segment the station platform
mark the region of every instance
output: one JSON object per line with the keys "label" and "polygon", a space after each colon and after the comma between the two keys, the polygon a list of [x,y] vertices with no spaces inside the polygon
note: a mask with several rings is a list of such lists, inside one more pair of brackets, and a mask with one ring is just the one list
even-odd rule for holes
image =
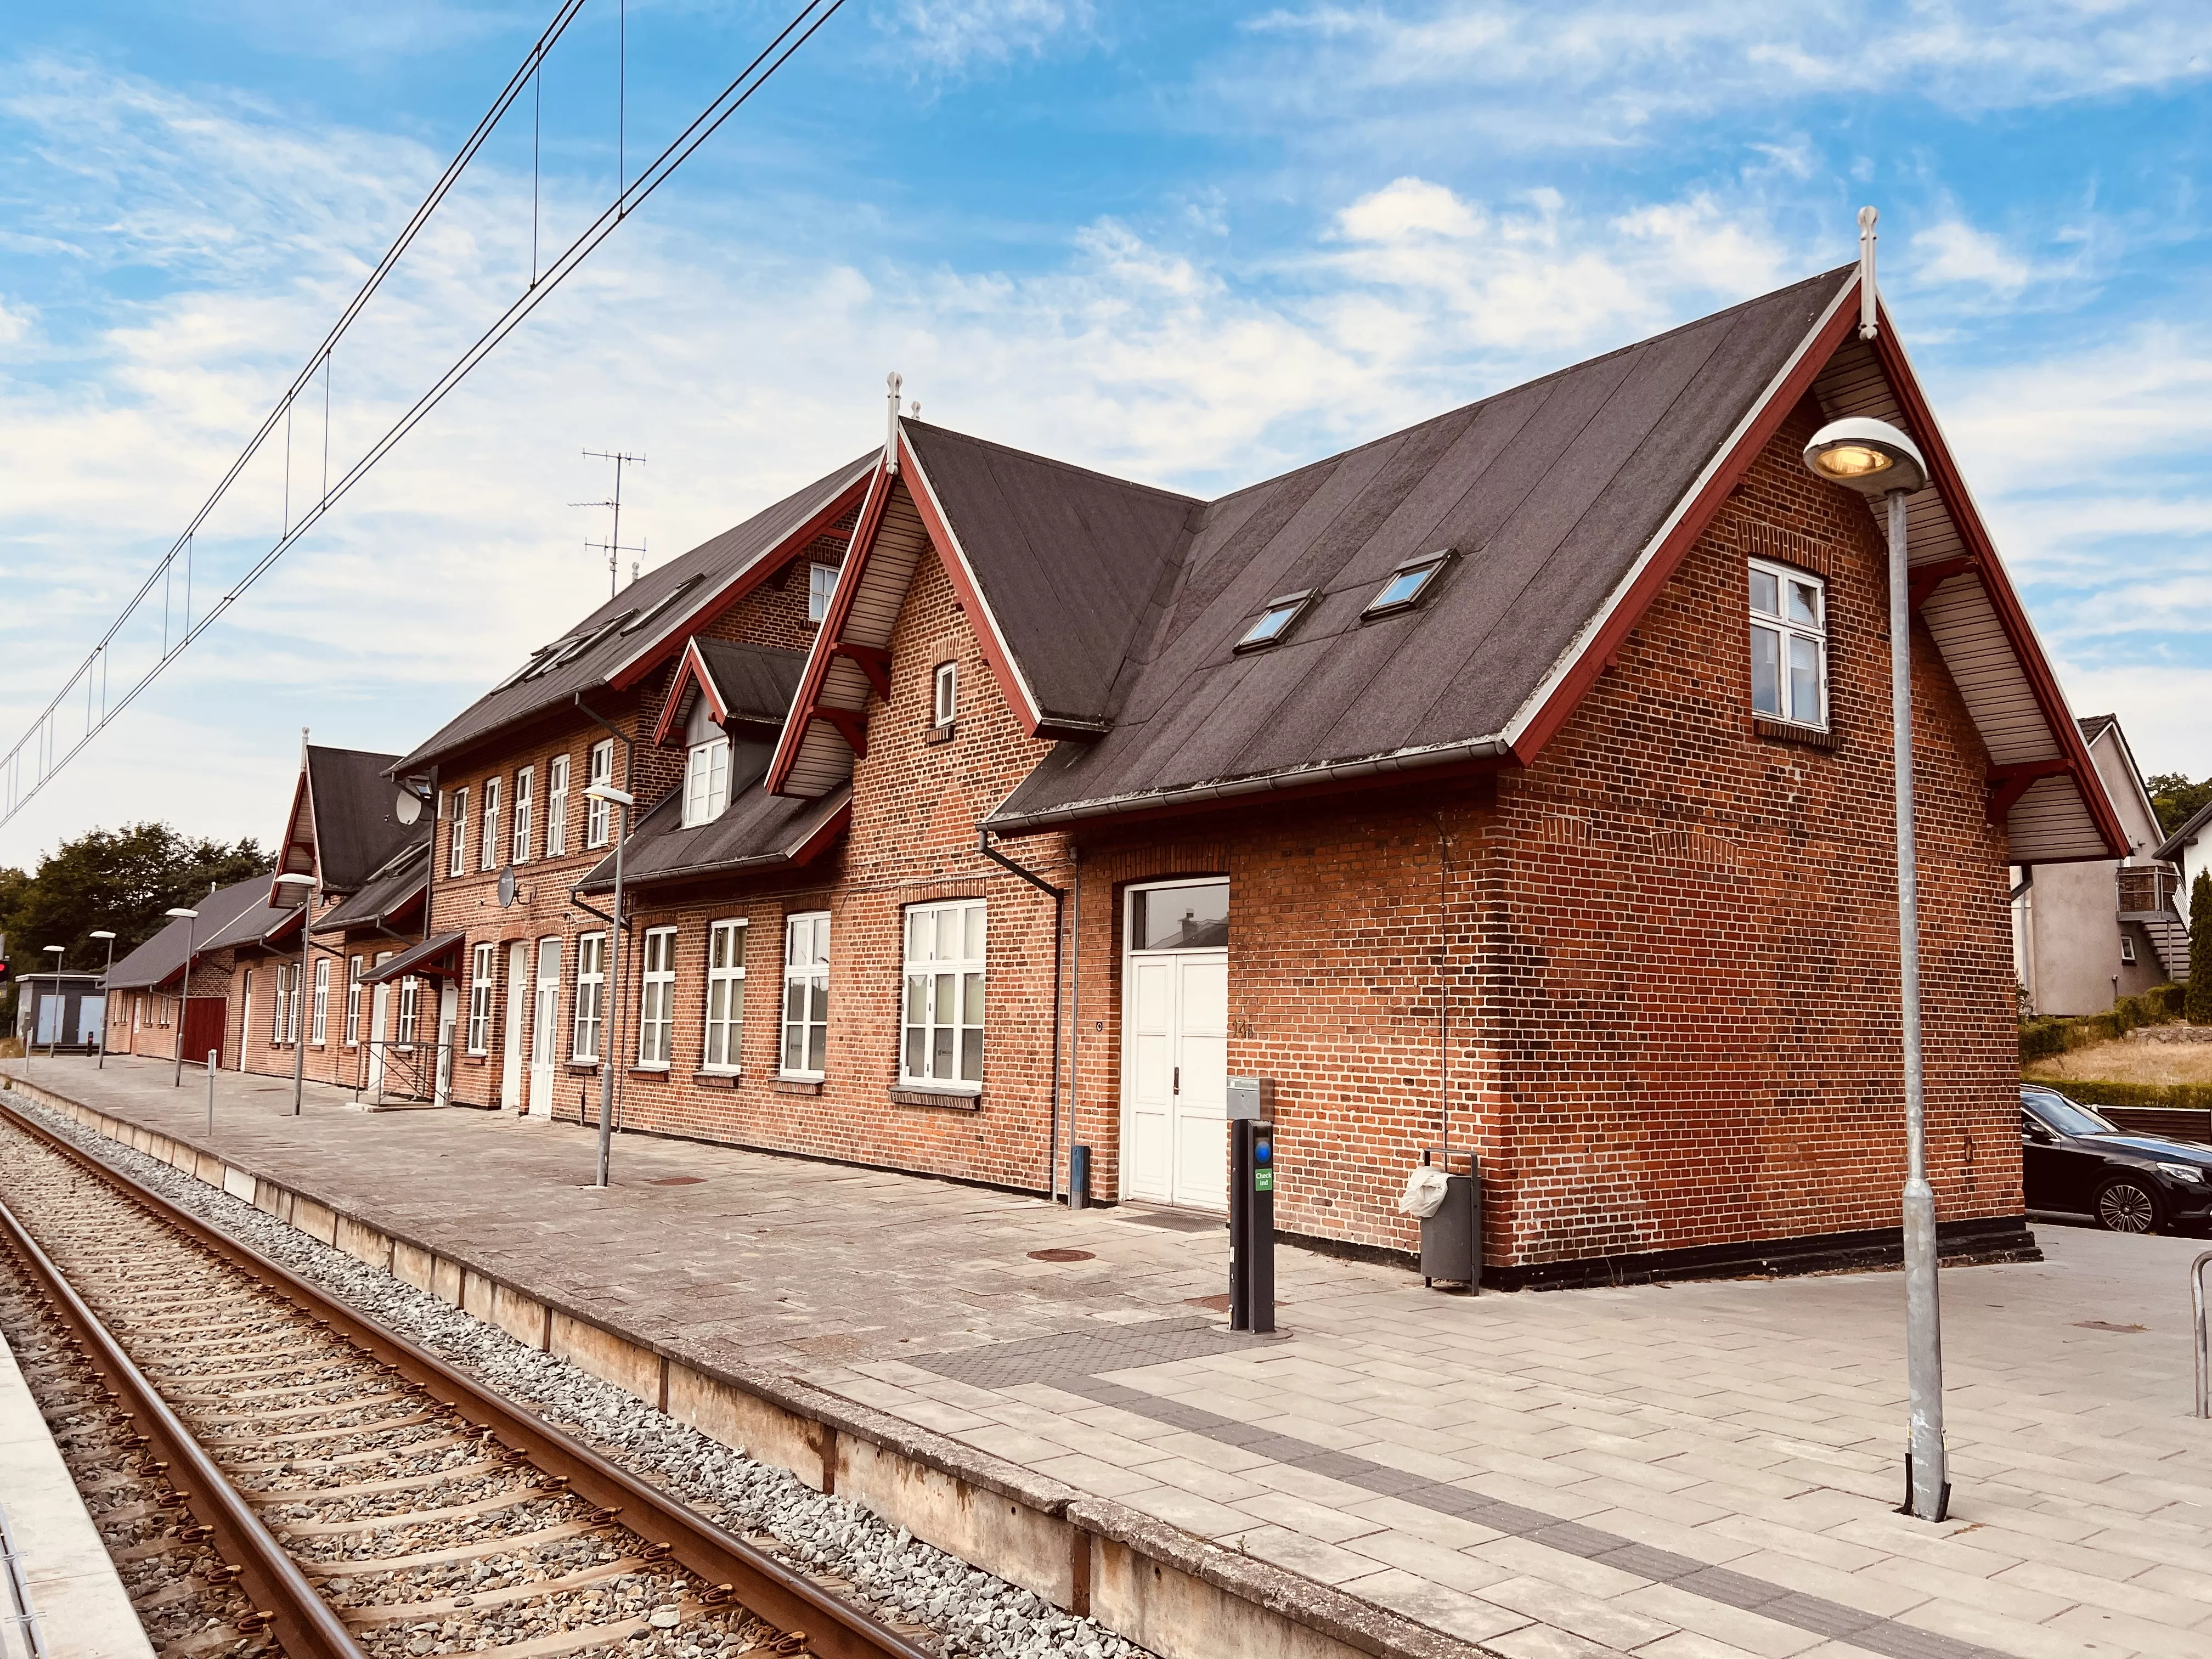
{"label": "station platform", "polygon": [[[52,1659],[152,1659],[153,1649],[4,1335],[0,1337],[0,1505],[17,1551],[46,1652]],[[5,1584],[0,1584],[0,1654],[13,1656],[27,1651]]]}
{"label": "station platform", "polygon": [[[1231,1334],[1212,1303],[1226,1291],[1226,1235],[1216,1223],[1118,1206],[1074,1213],[1024,1196],[781,1156],[628,1134],[615,1140],[613,1187],[592,1189],[593,1135],[583,1128],[463,1110],[362,1115],[343,1091],[313,1089],[295,1118],[289,1080],[221,1073],[211,1133],[200,1074],[174,1090],[166,1065],[36,1058],[27,1089],[429,1289],[1012,1578],[1069,1535],[1091,1554],[1034,1574],[1040,1592],[1091,1601],[1097,1617],[1170,1657],[1249,1650],[1223,1641],[1237,1616],[1285,1620],[1297,1639],[1249,1651],[1385,1656],[1485,1651],[1514,1659],[2106,1659],[2212,1653],[2212,1424],[2192,1419],[2187,1263],[2200,1243],[2039,1227],[2045,1261],[1946,1269],[1943,1282],[1953,1516],[1935,1527],[1898,1515],[1905,1431],[1902,1279],[1893,1272],[1478,1297],[1435,1294],[1403,1270],[1285,1249],[1278,1256],[1279,1338]],[[1143,1601],[1129,1581],[1146,1573],[1184,1583],[1182,1612]]]}

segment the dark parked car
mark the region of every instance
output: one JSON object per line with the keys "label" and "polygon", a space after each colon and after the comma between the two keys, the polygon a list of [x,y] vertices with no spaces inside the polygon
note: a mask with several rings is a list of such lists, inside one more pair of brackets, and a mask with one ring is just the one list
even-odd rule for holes
{"label": "dark parked car", "polygon": [[2202,1227],[2212,1212],[2212,1146],[2123,1131],[2094,1111],[2051,1089],[2023,1085],[2021,1091],[2022,1150],[2026,1206],[2031,1209],[2084,1213],[2109,1231],[2139,1233]]}

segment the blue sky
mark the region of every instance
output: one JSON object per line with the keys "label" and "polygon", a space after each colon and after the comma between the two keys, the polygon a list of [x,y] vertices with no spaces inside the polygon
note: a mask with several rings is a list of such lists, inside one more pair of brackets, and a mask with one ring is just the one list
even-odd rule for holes
{"label": "blue sky", "polygon": [[[1252,480],[1853,257],[1856,206],[1881,206],[1885,294],[2079,713],[2119,712],[2147,769],[2212,773],[2212,355],[2205,176],[2212,9],[2111,0],[1789,5],[1738,0],[1139,5],[1119,0],[852,0],[807,48],[483,368],[0,837],[0,858],[16,862],[89,825],[155,814],[211,834],[275,836],[299,739],[403,750],[605,594],[604,515],[568,505],[606,493],[587,447],[641,451],[623,526],[657,563],[879,440],[884,371],[897,368],[929,420],[1202,494]],[[43,9],[7,0],[0,51],[0,719],[10,743],[185,520],[550,15],[552,4],[112,3]],[[526,101],[333,364],[328,434],[318,405],[295,422],[290,489],[307,493],[326,439],[340,468],[527,279],[533,176]],[[617,31],[625,40],[627,155],[655,150],[782,18],[749,0],[592,0],[544,72],[536,184],[541,246],[587,218],[616,178]],[[195,549],[200,604],[284,514],[282,451],[270,450]]]}

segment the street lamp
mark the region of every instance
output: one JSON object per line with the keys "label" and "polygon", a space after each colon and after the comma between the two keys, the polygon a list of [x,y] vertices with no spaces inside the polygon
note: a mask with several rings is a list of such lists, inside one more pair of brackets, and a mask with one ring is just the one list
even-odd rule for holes
{"label": "street lamp", "polygon": [[97,1069],[104,1069],[106,1046],[106,1033],[110,1019],[109,990],[106,982],[107,977],[112,975],[113,962],[113,943],[117,936],[112,930],[91,930],[88,938],[107,941],[106,961],[102,977],[102,1012]]}
{"label": "street lamp", "polygon": [[163,914],[169,919],[184,919],[187,921],[187,948],[183,968],[179,1010],[175,1028],[173,1087],[180,1087],[184,1013],[188,1006],[190,981],[194,950],[194,927],[198,913],[195,908],[171,908]]}
{"label": "street lamp", "polygon": [[615,839],[614,889],[607,978],[607,1006],[601,1044],[601,1096],[595,1183],[599,1188],[609,1187],[614,1057],[614,1047],[617,1028],[616,1019],[620,988],[619,962],[623,921],[623,846],[626,840],[629,809],[635,805],[635,796],[605,781],[589,784],[583,792],[586,798],[604,800],[619,809]]}
{"label": "street lamp", "polygon": [[1887,422],[1861,417],[1835,421],[1818,430],[1802,453],[1814,475],[1886,503],[1901,1010],[1908,1163],[1902,1197],[1902,1231],[1907,1306],[1910,1510],[1923,1519],[1941,1520],[1947,1507],[1936,1204],[1927,1173],[1918,951],[1918,927],[1913,794],[1907,500],[1928,483],[1926,464],[1911,439]]}
{"label": "street lamp", "polygon": [[[61,1005],[62,998],[61,969],[66,947],[60,945],[49,945],[42,948],[45,951],[54,954],[54,995],[57,1005],[50,1030],[49,1054],[50,1060],[56,1054],[61,1018]],[[26,1051],[27,1054],[30,1045],[27,1043]]]}
{"label": "street lamp", "polygon": [[303,1093],[304,1055],[307,1027],[301,1011],[301,998],[306,994],[313,943],[309,935],[309,926],[313,915],[313,900],[320,892],[317,878],[301,872],[287,872],[275,877],[276,885],[312,890],[299,896],[304,911],[301,919],[302,942],[299,969],[300,977],[293,994],[290,1021],[295,1056],[294,1082],[295,1087],[294,1115],[301,1115]]}

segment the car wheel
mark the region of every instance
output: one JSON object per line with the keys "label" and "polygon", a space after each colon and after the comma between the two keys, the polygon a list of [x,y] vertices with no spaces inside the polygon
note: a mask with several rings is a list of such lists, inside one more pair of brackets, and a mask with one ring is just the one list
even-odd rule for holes
{"label": "car wheel", "polygon": [[2100,1225],[2110,1231],[2143,1234],[2159,1232],[2162,1221],[2162,1208],[2156,1193],[2144,1182],[2124,1177],[2107,1182],[2097,1194],[2094,1212]]}

